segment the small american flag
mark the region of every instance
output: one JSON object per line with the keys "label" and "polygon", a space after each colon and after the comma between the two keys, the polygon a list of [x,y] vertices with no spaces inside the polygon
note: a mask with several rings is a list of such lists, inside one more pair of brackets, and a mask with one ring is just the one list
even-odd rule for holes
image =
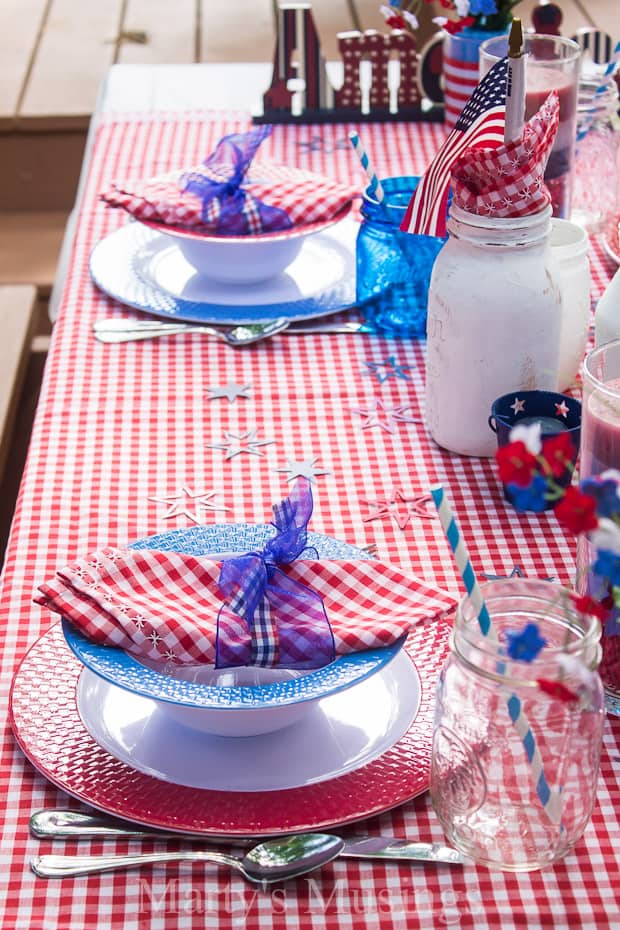
{"label": "small american flag", "polygon": [[506,82],[508,59],[504,58],[495,64],[479,84],[463,110],[455,126],[434,158],[418,185],[410,202],[401,227],[402,232],[443,237],[447,233],[445,220],[451,168],[456,159],[467,149],[482,147],[494,148],[504,142],[504,132],[506,93]]}

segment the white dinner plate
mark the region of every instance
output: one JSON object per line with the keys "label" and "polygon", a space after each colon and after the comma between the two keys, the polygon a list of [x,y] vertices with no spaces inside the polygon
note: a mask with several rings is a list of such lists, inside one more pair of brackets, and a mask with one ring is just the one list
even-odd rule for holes
{"label": "white dinner plate", "polygon": [[348,218],[339,223],[306,239],[298,256],[282,274],[259,284],[236,285],[220,284],[198,273],[184,258],[179,248],[169,238],[138,222],[132,222],[107,236],[96,245],[90,256],[90,273],[96,285],[107,294],[122,303],[157,316],[190,322],[209,322],[228,325],[272,320],[277,317],[285,317],[293,321],[325,315],[352,307],[355,303],[355,245],[358,223]]}
{"label": "white dinner plate", "polygon": [[130,693],[106,681],[84,668],[77,689],[77,706],[84,726],[97,743],[119,760],[146,774],[168,782],[189,787],[225,791],[274,791],[310,785],[345,774],[371,762],[398,742],[410,727],[419,707],[421,691],[420,680],[414,665],[407,653],[401,653],[382,671],[352,688],[318,702],[301,721],[275,733],[237,738],[210,736],[179,724],[168,712],[165,705]]}

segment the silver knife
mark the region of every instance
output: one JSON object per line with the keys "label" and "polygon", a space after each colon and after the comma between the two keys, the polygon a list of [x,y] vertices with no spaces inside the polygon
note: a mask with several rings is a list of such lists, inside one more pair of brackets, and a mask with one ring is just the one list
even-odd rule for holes
{"label": "silver knife", "polygon": [[[156,841],[170,839],[181,841],[210,841],[209,837],[182,833],[155,831],[118,823],[104,816],[64,810],[41,810],[32,814],[29,825],[31,833],[39,839],[102,838],[144,838]],[[412,841],[383,836],[345,837],[345,845],[339,856],[350,858],[403,860],[433,863],[464,864],[467,860],[460,852],[443,844]],[[230,837],[226,840],[233,845],[246,842]]]}
{"label": "silver knife", "polygon": [[301,325],[293,323],[283,333],[289,335],[334,333],[332,334],[347,333],[366,333],[370,334],[375,331],[366,324],[362,322],[349,321],[340,323],[321,323],[319,322]]}

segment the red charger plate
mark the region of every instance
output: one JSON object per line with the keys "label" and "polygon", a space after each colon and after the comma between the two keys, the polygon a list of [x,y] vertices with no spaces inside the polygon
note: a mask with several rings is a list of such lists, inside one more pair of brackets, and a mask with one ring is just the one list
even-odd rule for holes
{"label": "red charger plate", "polygon": [[111,755],[92,739],[82,722],[76,706],[76,687],[83,665],[69,652],[59,624],[54,626],[31,647],[14,676],[10,700],[10,717],[15,737],[26,757],[46,778],[72,796],[104,812],[145,826],[198,835],[252,837],[316,830],[353,822],[395,807],[424,792],[429,786],[431,744],[437,679],[448,650],[448,636],[452,626],[445,620],[414,627],[405,647],[416,668],[421,682],[420,707],[410,729],[395,745],[372,762],[352,772],[308,786],[276,791],[244,792],[188,788],[165,782],[140,772]]}

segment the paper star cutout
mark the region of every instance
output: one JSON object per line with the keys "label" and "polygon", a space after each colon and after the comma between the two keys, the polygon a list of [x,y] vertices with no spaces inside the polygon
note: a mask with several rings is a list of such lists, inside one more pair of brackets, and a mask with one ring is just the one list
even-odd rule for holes
{"label": "paper star cutout", "polygon": [[314,466],[318,459],[318,455],[308,459],[298,461],[287,458],[288,467],[276,468],[274,471],[288,474],[287,481],[289,482],[298,477],[303,477],[313,483],[316,477],[332,473],[330,471],[317,469]]}
{"label": "paper star cutout", "polygon": [[515,400],[511,407],[515,415],[520,412],[523,412],[525,408],[525,400],[522,400],[515,396]]}
{"label": "paper star cutout", "polygon": [[[396,361],[396,357],[392,355],[380,362],[365,362],[366,365],[374,376],[378,379],[380,384],[389,379],[397,377],[406,380],[411,380],[411,377],[404,372],[412,367],[408,365],[402,365]],[[378,370],[384,368],[386,373],[382,374],[380,370]]]}
{"label": "paper star cutout", "polygon": [[389,498],[375,501],[363,500],[370,507],[375,511],[362,518],[364,523],[372,520],[386,517],[391,517],[400,529],[404,530],[414,515],[426,519],[431,519],[437,516],[435,508],[430,509],[427,505],[432,503],[432,498],[430,494],[425,494],[406,497],[400,489],[393,488]]}
{"label": "paper star cutout", "polygon": [[330,154],[338,149],[344,149],[349,150],[350,144],[347,139],[340,139],[336,141],[335,145],[326,142],[322,136],[315,134],[307,141],[301,141],[297,143],[299,149],[304,149],[308,152],[315,151],[323,151]]}
{"label": "paper star cutout", "polygon": [[[353,408],[353,412],[361,415],[365,420],[360,423],[360,428],[364,429],[378,427],[390,433],[394,433],[394,426],[390,424],[390,420],[396,422],[422,422],[421,418],[417,417],[407,416],[406,411],[411,409],[411,405],[405,405],[389,408],[384,405],[383,401],[379,399],[375,399],[373,405],[366,408]],[[382,412],[386,415],[387,420],[382,420],[380,416]]]}
{"label": "paper star cutout", "polygon": [[210,400],[225,398],[232,404],[238,398],[247,398],[251,395],[247,393],[252,386],[251,384],[240,385],[233,382],[229,381],[223,386],[209,386],[207,389],[211,395]]}
{"label": "paper star cutout", "polygon": [[[264,456],[263,452],[259,451],[258,447],[275,443],[275,439],[270,439],[260,440],[256,438],[257,430],[249,430],[243,433],[238,434],[227,431],[224,434],[224,438],[229,441],[219,443],[207,444],[207,448],[227,450],[225,460],[230,459],[239,454],[244,453],[251,455]],[[243,440],[247,440],[246,445],[243,444]]]}
{"label": "paper star cutout", "polygon": [[[498,575],[485,572],[481,573],[483,578],[487,580],[504,580],[516,577],[523,578],[527,577],[520,565],[515,565],[509,575]],[[551,582],[555,580],[555,576],[548,576],[540,579],[541,580]]]}
{"label": "paper star cutout", "polygon": [[569,408],[563,399],[560,404],[556,403],[555,405],[556,411],[556,415],[566,418],[569,412]]}
{"label": "paper star cutout", "polygon": [[200,522],[195,512],[188,509],[187,500],[195,501],[195,507],[202,507],[208,510],[226,510],[229,508],[217,506],[212,500],[216,493],[215,491],[193,493],[189,487],[183,486],[179,491],[172,495],[162,498],[155,497],[149,498],[150,502],[165,503],[170,505],[168,511],[164,514],[163,519],[168,519],[178,516],[183,516],[197,524]]}

